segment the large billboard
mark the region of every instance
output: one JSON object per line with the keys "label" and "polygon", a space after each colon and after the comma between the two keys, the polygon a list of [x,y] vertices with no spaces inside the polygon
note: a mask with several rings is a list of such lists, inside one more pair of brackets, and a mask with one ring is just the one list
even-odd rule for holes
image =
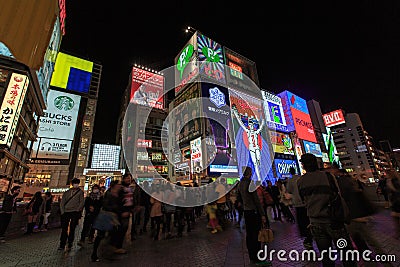
{"label": "large billboard", "polygon": [[248,166],[252,168],[253,172],[252,180],[263,181],[268,175],[272,162],[271,156],[272,152],[272,148],[268,146],[269,138],[266,129],[262,103],[261,96],[258,98],[235,90],[229,89],[232,119],[235,138],[235,142],[238,161],[239,173],[240,177],[242,177],[243,167]]}
{"label": "large billboard", "polygon": [[85,94],[89,92],[93,68],[93,62],[82,59],[74,56],[59,52],[57,56],[53,74],[51,80],[50,85],[56,87],[64,89],[71,91]]}
{"label": "large billboard", "polygon": [[64,165],[70,164],[69,163],[70,154],[74,138],[80,104],[81,96],[53,90],[49,90],[47,100],[48,106],[43,115],[39,120],[38,131],[37,133],[38,137],[33,145],[31,157],[33,163],[59,164]]}
{"label": "large billboard", "polygon": [[130,99],[131,103],[133,103],[150,107],[159,109],[163,109],[164,107],[163,95],[164,91],[164,76],[157,74],[153,72],[147,71],[141,68],[133,67],[132,70],[132,75],[131,92]]}
{"label": "large billboard", "polygon": [[277,176],[280,178],[290,178],[291,176],[290,171],[290,167],[293,167],[296,171],[297,175],[298,174],[298,170],[297,165],[295,160],[291,159],[276,159],[275,157],[274,162]]}
{"label": "large billboard", "polygon": [[202,85],[202,97],[203,115],[206,119],[206,130],[207,136],[205,144],[206,144],[206,153],[207,163],[211,161],[209,165],[211,175],[215,175],[223,173],[238,173],[237,164],[236,152],[232,144],[233,140],[232,121],[228,89],[222,86],[203,82]]}
{"label": "large billboard", "polygon": [[323,155],[320,146],[318,143],[311,142],[303,140],[304,148],[306,153],[310,153],[315,155],[317,157],[321,157],[322,159]]}
{"label": "large billboard", "polygon": [[292,108],[291,107],[291,111],[295,128],[298,136],[301,139],[306,140],[312,142],[317,142],[313,126],[310,115],[296,109]]}
{"label": "large billboard", "polygon": [[223,47],[225,57],[226,73],[227,83],[229,87],[239,90],[244,91],[251,90],[251,88],[258,87],[259,82],[258,81],[256,66],[254,62],[239,54],[233,51],[226,47]]}
{"label": "large billboard", "polygon": [[0,112],[1,112],[0,123],[0,144],[10,147],[12,142],[17,125],[21,110],[29,83],[28,76],[16,73],[12,73],[9,83],[2,102]]}
{"label": "large billboard", "polygon": [[225,70],[224,58],[222,46],[216,42],[202,34],[198,33],[197,40],[197,47],[199,64],[200,70],[200,74],[205,77],[215,80],[221,83],[226,83]]}
{"label": "large billboard", "polygon": [[273,94],[266,91],[261,91],[264,102],[264,110],[266,118],[268,124],[268,128],[275,130],[284,132],[288,132],[288,128],[286,125],[285,115],[283,110],[281,98],[278,96]]}
{"label": "large billboard", "polygon": [[324,123],[326,127],[330,127],[338,125],[343,124],[345,123],[345,119],[344,116],[343,111],[339,109],[322,115],[324,120]]}
{"label": "large billboard", "polygon": [[121,147],[117,145],[101,144],[94,144],[93,148],[91,164],[91,168],[104,169],[118,169],[119,165],[119,164],[120,153]]}
{"label": "large billboard", "polygon": [[306,101],[302,98],[286,90],[282,92],[278,95],[283,99],[281,100],[285,99],[285,101],[290,108],[293,108],[307,114],[309,114],[309,113]]}
{"label": "large billboard", "polygon": [[292,142],[290,136],[287,134],[278,132],[270,131],[269,133],[272,146],[274,152],[283,154],[294,155],[294,151]]}
{"label": "large billboard", "polygon": [[175,72],[175,95],[178,95],[183,86],[189,83],[197,76],[198,72],[197,51],[197,31],[190,39],[185,46],[175,58],[174,62],[176,67]]}

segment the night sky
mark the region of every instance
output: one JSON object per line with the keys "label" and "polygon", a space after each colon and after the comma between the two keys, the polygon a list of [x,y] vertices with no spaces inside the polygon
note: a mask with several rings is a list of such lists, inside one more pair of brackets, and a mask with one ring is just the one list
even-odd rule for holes
{"label": "night sky", "polygon": [[134,63],[145,65],[158,71],[172,66],[174,58],[184,46],[191,35],[183,31],[189,24],[208,37],[255,62],[257,67],[261,88],[277,93],[287,90],[307,100],[314,99],[320,102],[323,113],[342,108],[348,113],[359,113],[364,127],[376,141],[388,139],[393,147],[400,147],[400,39],[400,1],[309,1],[305,4],[282,1],[264,1],[262,6],[246,6],[249,2],[223,4],[200,1],[151,2],[147,1],[121,1],[111,2],[86,0],[82,1],[67,1],[66,34],[63,38],[60,51],[99,63],[103,68],[92,143],[114,143],[121,96],[129,81],[129,74]]}

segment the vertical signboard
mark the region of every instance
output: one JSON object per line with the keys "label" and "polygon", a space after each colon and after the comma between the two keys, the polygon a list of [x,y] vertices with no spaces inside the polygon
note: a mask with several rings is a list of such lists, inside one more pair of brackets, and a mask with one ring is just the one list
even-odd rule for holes
{"label": "vertical signboard", "polygon": [[264,109],[265,114],[268,125],[269,128],[275,130],[284,132],[288,132],[288,127],[287,129],[285,117],[282,105],[282,102],[280,97],[273,94],[265,91],[261,91],[263,99],[263,103]]}
{"label": "vertical signboard", "polygon": [[322,134],[326,148],[328,152],[328,156],[330,164],[331,163],[337,163],[341,168],[341,165],[334,142],[332,131],[329,127],[326,127],[326,130],[327,134]]}
{"label": "vertical signboard", "polygon": [[11,145],[18,122],[19,117],[29,83],[28,76],[16,73],[12,73],[7,89],[4,96],[0,111],[0,145],[6,145],[8,148]]}
{"label": "vertical signboard", "polygon": [[211,174],[232,173],[238,173],[237,164],[236,151],[232,144],[233,140],[232,121],[228,89],[227,88],[210,83],[202,82],[202,97],[203,115],[206,119],[206,130],[207,136],[205,144],[206,144],[206,155],[207,161],[212,160],[209,166]]}
{"label": "vertical signboard", "polygon": [[130,95],[131,103],[137,104],[159,109],[163,109],[164,107],[163,99],[164,83],[164,78],[162,75],[147,71],[141,68],[133,67],[132,70],[131,97]]}
{"label": "vertical signboard", "polygon": [[203,165],[202,156],[203,158],[202,152],[202,148],[201,137],[195,139],[190,141],[191,162],[191,173],[200,173],[203,169]]}
{"label": "vertical signboard", "polygon": [[233,125],[240,177],[242,177],[243,167],[250,166],[253,171],[252,179],[262,181],[268,174],[272,163],[271,156],[272,150],[269,146],[267,141],[269,138],[267,133],[263,111],[262,100],[260,99],[235,90],[229,89],[232,119]]}
{"label": "vertical signboard", "polygon": [[197,41],[197,47],[200,69],[200,74],[205,77],[218,81],[218,82],[226,84],[225,69],[223,50],[221,45],[211,39],[207,37],[202,34],[198,34]]}
{"label": "vertical signboard", "polygon": [[197,76],[198,72],[198,64],[196,55],[197,53],[197,31],[190,39],[185,46],[175,58],[174,62],[175,64],[175,96],[177,96],[181,90],[185,85],[189,83]]}
{"label": "vertical signboard", "polygon": [[44,111],[44,115],[39,120],[38,135],[38,139],[34,142],[31,157],[33,163],[56,164],[66,165],[69,164],[70,153],[72,148],[72,142],[74,138],[81,97],[77,95],[67,93],[53,90],[49,90],[47,101],[49,107]]}

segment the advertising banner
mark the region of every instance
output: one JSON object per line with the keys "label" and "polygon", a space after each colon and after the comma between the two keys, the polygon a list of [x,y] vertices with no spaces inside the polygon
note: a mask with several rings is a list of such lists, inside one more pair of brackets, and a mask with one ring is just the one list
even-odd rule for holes
{"label": "advertising banner", "polygon": [[189,83],[199,74],[197,58],[196,56],[197,54],[197,33],[195,33],[188,42],[178,55],[176,56],[174,61],[176,69],[175,70],[175,96],[177,96],[181,90],[185,85]]}
{"label": "advertising banner", "polygon": [[288,134],[271,131],[269,133],[272,146],[274,152],[277,153],[285,154],[294,155],[294,151],[292,142],[290,137]]}
{"label": "advertising banner", "polygon": [[297,160],[297,161],[301,174],[304,174],[305,172],[305,170],[303,170],[302,165],[300,162],[301,157],[304,153],[303,149],[302,148],[301,143],[296,133],[294,132],[293,132],[289,134],[291,136],[294,147]]}
{"label": "advertising banner", "polygon": [[54,67],[54,71],[52,75],[50,85],[56,87],[80,93],[85,93],[85,94],[89,92],[92,74],[93,68],[93,62],[89,61],[73,56],[60,52],[57,55],[56,62]]}
{"label": "advertising banner", "polygon": [[130,95],[131,103],[137,104],[159,109],[163,109],[164,107],[163,97],[164,87],[164,77],[161,75],[141,69],[142,68],[132,67],[132,73],[131,96]]}
{"label": "advertising banner", "polygon": [[211,39],[207,37],[202,34],[198,34],[197,41],[197,45],[198,57],[200,69],[200,74],[205,77],[218,81],[218,82],[226,84],[225,69],[223,50],[221,45]]}
{"label": "advertising banner", "polygon": [[68,160],[70,154],[72,142],[71,140],[64,140],[44,138],[40,138],[40,141],[33,144],[33,151],[37,151],[36,158],[49,159],[64,159]]}
{"label": "advertising banner", "polygon": [[119,165],[120,152],[121,148],[121,147],[117,145],[99,144],[94,144],[93,148],[93,152],[91,164],[91,168],[112,169],[118,169]]}
{"label": "advertising banner", "polygon": [[263,101],[264,110],[266,118],[268,124],[268,128],[275,130],[284,132],[288,132],[288,127],[286,126],[286,122],[281,99],[280,97],[273,94],[265,91],[261,91],[264,102]]}
{"label": "advertising banner", "polygon": [[291,107],[291,111],[296,131],[299,138],[305,140],[312,142],[317,142],[315,134],[313,125],[311,120],[310,115],[296,109],[292,108]]}
{"label": "advertising banner", "polygon": [[310,153],[313,154],[317,157],[321,157],[322,159],[323,155],[319,144],[311,142],[310,142],[303,140],[303,142],[305,150],[306,153]]}
{"label": "advertising banner", "polygon": [[326,127],[330,127],[338,125],[343,124],[345,123],[345,119],[344,116],[343,111],[339,109],[322,115],[324,120],[324,123]]}
{"label": "advertising banner", "polygon": [[12,73],[7,89],[4,95],[3,101],[0,108],[1,112],[0,123],[0,145],[5,145],[10,148],[14,135],[17,126],[20,113],[24,100],[29,83],[28,76],[16,73]]}
{"label": "advertising banner", "polygon": [[191,173],[200,173],[203,169],[203,163],[202,156],[203,158],[202,150],[201,137],[200,137],[190,141],[191,161]]}
{"label": "advertising banner", "polygon": [[288,107],[293,108],[304,113],[309,114],[309,113],[306,101],[302,98],[288,91],[284,91],[279,94],[280,97],[285,99],[285,102],[290,106]]}
{"label": "advertising banner", "polygon": [[202,82],[202,96],[203,116],[207,118],[206,125],[207,138],[205,143],[206,145],[206,158],[212,160],[210,164],[210,173],[217,174],[229,172],[230,173],[238,171],[237,166],[237,162],[236,151],[232,145],[233,140],[234,140],[232,128],[232,120],[230,106],[229,94],[227,88],[210,83]]}
{"label": "advertising banner", "polygon": [[234,130],[236,150],[238,162],[239,177],[242,177],[243,167],[250,166],[253,171],[252,179],[262,181],[267,176],[272,164],[272,149],[268,144],[269,136],[265,128],[265,121],[263,111],[262,100],[260,99],[235,90],[229,89],[230,101],[232,113],[233,130]]}
{"label": "advertising banner", "polygon": [[49,90],[47,100],[47,108],[44,112],[43,116],[39,118],[38,133],[38,139],[34,142],[31,156],[33,163],[44,164],[69,164],[69,159],[72,148],[72,142],[74,138],[81,97],[77,95],[67,93],[53,90]]}
{"label": "advertising banner", "polygon": [[289,172],[290,167],[293,167],[296,171],[297,175],[298,173],[297,165],[295,160],[285,159],[274,159],[274,162],[276,170],[277,176],[281,178],[287,178],[291,177],[290,170]]}
{"label": "advertising banner", "polygon": [[330,128],[326,126],[326,130],[327,134],[322,134],[328,154],[329,162],[332,163],[337,163],[341,168],[341,164],[339,158],[337,154],[336,146],[335,146],[332,132]]}

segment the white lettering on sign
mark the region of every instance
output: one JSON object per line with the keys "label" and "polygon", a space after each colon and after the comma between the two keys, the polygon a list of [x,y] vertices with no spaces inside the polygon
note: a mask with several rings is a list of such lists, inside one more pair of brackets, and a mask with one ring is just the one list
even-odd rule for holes
{"label": "white lettering on sign", "polygon": [[342,110],[336,110],[329,113],[323,115],[325,126],[329,127],[334,126],[345,123],[344,115],[343,114]]}

